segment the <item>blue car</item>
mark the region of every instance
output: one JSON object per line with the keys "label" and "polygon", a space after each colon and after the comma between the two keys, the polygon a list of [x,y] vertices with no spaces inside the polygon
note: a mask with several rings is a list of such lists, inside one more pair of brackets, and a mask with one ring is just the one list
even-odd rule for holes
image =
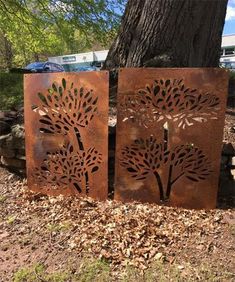
{"label": "blue car", "polygon": [[95,71],[99,70],[99,69],[93,66],[81,66],[76,68],[72,71],[77,72],[91,71]]}
{"label": "blue car", "polygon": [[34,73],[41,73],[50,72],[48,73],[55,72],[64,72],[64,70],[63,66],[60,65],[52,62],[48,62],[49,61],[45,62],[37,62],[31,63],[25,67],[25,70]]}

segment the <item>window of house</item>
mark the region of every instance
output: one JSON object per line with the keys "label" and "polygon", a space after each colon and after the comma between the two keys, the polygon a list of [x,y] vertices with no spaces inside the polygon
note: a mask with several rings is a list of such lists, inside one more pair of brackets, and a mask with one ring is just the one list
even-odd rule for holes
{"label": "window of house", "polygon": [[225,55],[234,55],[235,53],[235,49],[233,48],[225,48]]}

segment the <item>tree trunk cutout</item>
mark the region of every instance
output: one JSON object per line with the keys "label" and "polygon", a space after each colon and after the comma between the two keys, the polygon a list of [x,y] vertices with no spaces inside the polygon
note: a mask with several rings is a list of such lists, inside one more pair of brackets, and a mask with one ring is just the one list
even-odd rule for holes
{"label": "tree trunk cutout", "polygon": [[[187,87],[182,80],[174,79],[161,79],[154,80],[152,85],[146,85],[144,89],[140,89],[134,94],[122,96],[120,104],[120,116],[122,121],[136,123],[141,127],[150,128],[154,129],[158,122],[163,128],[163,139],[159,143],[151,136],[146,139],[139,139],[133,144],[124,148],[122,151],[121,165],[127,169],[136,180],[145,179],[150,173],[155,176],[159,191],[160,199],[162,201],[168,200],[175,183],[183,176],[192,181],[199,181],[205,179],[210,173],[210,163],[204,153],[198,148],[192,144],[186,144],[177,146],[171,150],[168,149],[168,142],[169,126],[171,123],[175,126],[183,130],[197,123],[207,122],[209,120],[218,119],[218,112],[220,109],[220,100],[216,95]],[[168,171],[167,183],[163,183],[159,170],[160,168]]]}
{"label": "tree trunk cutout", "polygon": [[[77,193],[82,193],[89,194],[89,174],[97,171],[102,160],[102,156],[94,147],[86,148],[81,135],[80,128],[87,127],[97,112],[97,105],[98,97],[94,97],[93,90],[87,90],[82,87],[79,89],[73,87],[73,82],[68,89],[66,84],[66,80],[62,78],[62,85],[57,85],[53,83],[47,94],[37,93],[41,103],[32,107],[40,116],[40,132],[50,134],[61,134],[67,138],[67,142],[62,149],[52,152],[47,152],[47,158],[44,159],[40,167],[35,169],[35,175],[40,182],[49,183],[51,184],[52,189],[65,189],[69,187]],[[72,140],[76,140],[74,144]]]}
{"label": "tree trunk cutout", "polygon": [[[159,191],[160,201],[167,201],[170,197],[171,191],[175,183],[183,176],[189,179],[189,180],[197,182],[205,179],[210,173],[210,162],[202,151],[198,148],[191,145],[185,145],[177,146],[170,151],[165,147],[164,143],[158,143],[156,139],[151,135],[148,139],[137,139],[134,143],[129,146],[127,146],[122,150],[120,162],[121,166],[125,167],[132,177],[138,180],[144,180],[151,174],[155,176]],[[160,169],[168,170],[168,176],[167,183],[163,183],[160,174]],[[174,170],[178,170],[178,175],[175,175]]]}

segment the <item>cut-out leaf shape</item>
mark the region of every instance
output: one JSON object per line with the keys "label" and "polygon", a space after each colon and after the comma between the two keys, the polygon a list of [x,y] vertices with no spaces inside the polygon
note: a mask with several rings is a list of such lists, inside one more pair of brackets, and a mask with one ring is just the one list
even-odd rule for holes
{"label": "cut-out leaf shape", "polygon": [[218,119],[218,111],[220,108],[220,99],[216,95],[198,90],[193,88],[186,87],[182,79],[181,80],[173,79],[167,79],[165,80],[161,79],[160,81],[155,80],[152,85],[146,85],[144,89],[139,89],[135,95],[124,95],[120,101],[120,114],[124,122],[129,120],[143,126],[147,127],[155,126],[156,122],[172,120],[180,127],[184,129],[188,126],[195,124],[195,122],[204,122],[210,119]]}
{"label": "cut-out leaf shape", "polygon": [[[182,177],[186,177],[189,181],[198,182],[206,179],[211,172],[210,168],[211,164],[203,152],[203,151],[196,147],[191,145],[180,145],[170,150],[172,151],[167,150],[163,143],[158,143],[156,139],[151,135],[148,139],[138,139],[134,141],[134,143],[122,149],[120,160],[120,165],[126,169],[134,179],[139,180],[144,180],[151,174],[156,177],[160,193],[160,199],[164,200],[164,188],[167,184],[166,193],[166,198],[169,198],[172,186]],[[168,170],[168,176],[167,183],[163,183],[161,177],[161,171],[165,171]]]}
{"label": "cut-out leaf shape", "polygon": [[[39,113],[41,117],[40,119],[41,127],[40,129],[42,132],[67,134],[70,129],[78,128],[87,126],[92,119],[97,111],[97,107],[98,97],[94,95],[93,90],[87,90],[82,87],[79,89],[73,88],[73,84],[71,84],[71,88],[67,90],[66,87],[66,81],[63,77],[62,82],[62,86],[58,85],[55,83],[52,84],[52,88],[46,94],[42,93],[38,93],[38,96],[42,104],[37,105],[35,111]],[[80,93],[80,97],[78,97],[78,93]]]}
{"label": "cut-out leaf shape", "polygon": [[74,189],[79,193],[87,191],[85,179],[88,172],[94,173],[99,170],[99,165],[102,161],[102,156],[94,147],[90,148],[86,151],[76,151],[72,144],[67,144],[69,145],[63,147],[63,148],[52,153],[50,152],[47,153],[47,158],[43,160],[43,161],[39,168],[35,169],[34,175],[38,180],[38,181],[46,186],[50,185],[51,189],[61,190],[69,188]]}

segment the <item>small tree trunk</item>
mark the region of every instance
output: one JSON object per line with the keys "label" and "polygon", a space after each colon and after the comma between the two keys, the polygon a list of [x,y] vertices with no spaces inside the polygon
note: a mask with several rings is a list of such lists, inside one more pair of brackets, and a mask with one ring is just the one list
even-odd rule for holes
{"label": "small tree trunk", "polygon": [[120,67],[140,67],[144,66],[151,67],[214,67],[218,66],[220,55],[221,39],[226,12],[227,0],[129,0],[124,14],[119,32],[109,51],[104,67],[107,69],[114,69]]}
{"label": "small tree trunk", "polygon": [[12,67],[13,55],[12,51],[12,47],[11,43],[5,35],[3,35],[4,47],[5,53],[4,55],[7,69],[10,70]]}
{"label": "small tree trunk", "polygon": [[160,198],[160,201],[164,201],[164,191],[163,186],[160,175],[156,172],[154,172],[154,175],[156,179],[158,185]]}
{"label": "small tree trunk", "polygon": [[[75,127],[70,129],[69,134],[70,140],[77,140],[77,144],[80,151],[84,151],[84,147],[79,130]],[[88,196],[89,192],[89,175],[87,170],[84,175],[85,185],[85,192]],[[78,192],[81,193],[81,189],[79,186]],[[76,144],[72,144],[74,145],[74,148],[76,148]]]}

